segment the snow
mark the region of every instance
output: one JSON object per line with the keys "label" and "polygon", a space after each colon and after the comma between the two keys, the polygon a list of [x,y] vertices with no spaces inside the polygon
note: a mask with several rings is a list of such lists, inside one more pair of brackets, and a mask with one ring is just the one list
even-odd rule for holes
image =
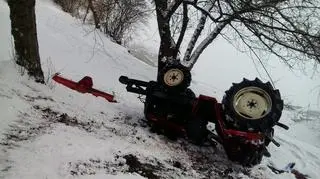
{"label": "snow", "polygon": [[[119,75],[123,75],[144,80],[154,80],[156,76],[156,68],[150,66],[132,56],[125,48],[114,43],[90,26],[83,25],[80,21],[63,12],[49,0],[39,0],[36,7],[38,35],[41,61],[48,85],[41,85],[34,82],[25,75],[20,75],[23,70],[13,63],[10,29],[9,10],[4,1],[0,1],[0,21],[2,26],[0,36],[0,136],[0,178],[12,179],[21,178],[29,179],[40,178],[137,178],[147,178],[149,173],[166,178],[272,178],[289,179],[295,177],[290,172],[276,175],[266,166],[272,162],[276,167],[282,168],[289,162],[296,162],[296,169],[312,178],[316,178],[320,175],[319,171],[320,167],[319,113],[313,111],[293,110],[286,110],[281,120],[292,128],[288,131],[276,127],[276,139],[281,145],[280,149],[270,144],[271,158],[264,158],[263,163],[251,169],[244,168],[228,160],[221,146],[213,147],[198,147],[188,143],[182,139],[174,142],[161,135],[157,135],[150,132],[143,122],[143,105],[134,94],[127,93],[124,86],[118,82]],[[88,94],[81,94],[54,83],[50,78],[55,72],[60,72],[63,76],[75,80],[80,80],[83,76],[90,75],[93,79],[95,88],[109,92],[116,91],[116,97],[119,103],[109,103],[102,98],[97,98]],[[196,79],[191,86],[199,93],[221,97],[220,88]],[[130,160],[136,160],[134,155],[141,164],[140,168],[133,169],[130,165]],[[230,168],[234,169],[223,176],[221,175]],[[176,162],[181,163],[181,167],[177,167]]]}

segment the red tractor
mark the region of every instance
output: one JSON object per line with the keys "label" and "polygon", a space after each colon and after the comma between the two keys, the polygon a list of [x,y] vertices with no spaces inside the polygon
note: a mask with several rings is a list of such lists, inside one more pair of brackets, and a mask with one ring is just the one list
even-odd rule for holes
{"label": "red tractor", "polygon": [[[164,134],[172,139],[181,136],[186,137],[194,143],[200,145],[206,141],[212,139],[222,144],[230,160],[238,162],[243,165],[250,166],[260,163],[263,156],[271,156],[266,148],[271,141],[277,146],[281,145],[273,139],[274,133],[273,127],[276,125],[288,129],[286,125],[279,123],[283,108],[283,101],[281,98],[279,90],[275,90],[269,82],[264,83],[257,78],[251,81],[246,79],[239,83],[235,84],[228,90],[227,90],[221,104],[213,97],[201,95],[198,98],[189,87],[191,80],[191,74],[189,69],[179,63],[169,64],[158,73],[158,81],[150,81],[148,82],[132,79],[122,75],[119,79],[120,83],[125,84],[128,92],[136,93],[140,95],[145,95],[144,108],[144,113],[148,123],[153,131]],[[71,81],[56,74],[53,78],[55,81],[81,93],[90,93],[96,96],[100,96],[111,102],[116,102],[113,95],[98,90],[93,88],[92,79],[87,76],[78,82]],[[215,123],[215,130],[211,131],[207,129],[208,122]]]}
{"label": "red tractor", "polygon": [[[125,85],[128,92],[136,93],[141,95],[145,95],[144,108],[144,114],[152,130],[162,133],[167,136],[173,138],[180,136],[185,136],[194,143],[200,145],[208,139],[208,136],[218,142],[222,144],[230,160],[238,162],[243,165],[250,166],[260,163],[263,156],[271,156],[266,147],[272,142],[279,147],[279,144],[273,138],[274,132],[273,127],[276,125],[288,129],[286,125],[278,122],[282,113],[283,107],[283,101],[280,95],[279,90],[275,90],[269,82],[264,83],[257,78],[252,81],[245,79],[241,82],[234,85],[226,92],[221,104],[213,97],[201,95],[198,98],[189,87],[191,80],[191,75],[189,70],[179,63],[177,64],[168,64],[159,74],[158,82],[152,81],[148,82],[132,79],[122,75],[118,80]],[[207,130],[207,124],[210,122],[215,124],[215,132]]]}

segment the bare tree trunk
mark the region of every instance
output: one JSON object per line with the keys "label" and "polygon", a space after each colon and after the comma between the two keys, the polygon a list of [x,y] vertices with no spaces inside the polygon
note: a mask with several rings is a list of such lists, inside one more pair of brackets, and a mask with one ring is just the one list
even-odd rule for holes
{"label": "bare tree trunk", "polygon": [[[186,50],[185,55],[183,61],[190,61],[190,58],[193,50],[195,46],[197,41],[201,34],[205,26],[205,25],[207,18],[208,15],[203,13],[202,12],[201,18],[199,20],[197,27],[194,32]],[[204,10],[209,11],[213,8],[213,3],[212,5],[208,5],[210,6],[206,9]]]}
{"label": "bare tree trunk", "polygon": [[88,6],[92,12],[93,13],[93,17],[95,25],[95,28],[99,29],[100,27],[99,22],[100,24],[98,16],[94,8],[93,3],[92,1],[94,0],[88,0]]}
{"label": "bare tree trunk", "polygon": [[177,49],[175,54],[174,58],[177,58],[178,53],[184,37],[188,26],[189,21],[188,12],[188,8],[186,3],[183,3],[183,14],[182,25],[181,29],[180,34],[177,41],[176,48]]}
{"label": "bare tree trunk", "polygon": [[88,4],[88,7],[87,7],[85,15],[83,19],[83,23],[85,23],[87,16],[89,12],[90,6]]}
{"label": "bare tree trunk", "polygon": [[34,77],[36,82],[44,83],[44,79],[43,72],[41,67],[38,44],[36,24],[35,5],[35,0],[8,0],[8,4],[10,9],[11,29],[11,32],[14,38],[14,42],[17,58],[16,63],[26,68],[29,75]]}
{"label": "bare tree trunk", "polygon": [[165,58],[169,58],[174,56],[174,46],[171,45],[172,41],[171,37],[171,33],[169,23],[170,19],[162,14],[165,10],[167,8],[165,3],[163,2],[157,10],[157,19],[160,37],[161,40],[160,45],[158,59],[158,68],[160,71],[163,67],[165,63],[165,61],[163,61],[168,59],[162,59]]}
{"label": "bare tree trunk", "polygon": [[175,10],[168,10],[168,7],[167,0],[156,0],[155,3],[157,8],[156,9],[157,17],[158,27],[160,38],[160,45],[158,57],[158,75],[157,79],[159,80],[159,73],[168,62],[168,61],[177,60],[175,57],[176,57],[177,52],[176,45],[173,39],[172,38],[170,28],[170,20],[171,16]]}

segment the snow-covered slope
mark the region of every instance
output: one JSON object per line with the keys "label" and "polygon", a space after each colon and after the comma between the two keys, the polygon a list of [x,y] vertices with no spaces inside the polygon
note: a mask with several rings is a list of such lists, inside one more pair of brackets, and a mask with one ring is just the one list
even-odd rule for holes
{"label": "snow-covered slope", "polygon": [[[62,11],[49,1],[41,0],[37,2],[37,20],[40,50],[42,64],[47,80],[47,86],[36,84],[26,76],[21,76],[18,72],[24,72],[13,63],[11,55],[9,9],[4,1],[0,1],[0,21],[2,26],[0,36],[0,107],[0,178],[49,178],[199,178],[294,178],[293,174],[288,173],[277,175],[271,172],[266,165],[272,163],[278,167],[282,167],[289,162],[296,162],[296,167],[300,172],[315,178],[320,175],[319,171],[320,167],[319,159],[320,151],[319,113],[314,112],[304,113],[298,110],[285,112],[282,121],[288,123],[293,130],[287,131],[277,128],[276,138],[282,145],[280,149],[270,145],[272,156],[250,170],[228,161],[221,146],[213,147],[201,147],[195,146],[182,139],[172,141],[163,136],[151,133],[144,122],[142,111],[143,107],[136,95],[125,92],[125,87],[118,82],[118,76],[124,75],[145,80],[155,79],[156,69],[131,56],[125,48],[113,43],[97,31],[93,31],[93,27],[83,25],[77,20]],[[94,79],[94,87],[109,92],[115,91],[120,103],[114,104],[109,103],[101,98],[96,98],[90,95],[78,93],[56,84],[50,80],[51,75],[58,71],[67,77],[77,81],[87,74]],[[202,83],[196,83],[192,86],[200,91],[211,91],[215,88]]]}

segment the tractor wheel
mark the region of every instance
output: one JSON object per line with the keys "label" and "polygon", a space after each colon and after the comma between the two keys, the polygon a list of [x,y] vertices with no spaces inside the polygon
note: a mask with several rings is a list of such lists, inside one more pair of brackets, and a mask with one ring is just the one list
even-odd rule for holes
{"label": "tractor wheel", "polygon": [[191,74],[189,69],[181,64],[177,62],[178,63],[172,63],[165,66],[159,73],[159,83],[163,85],[168,91],[173,92],[180,92],[186,90],[186,88],[190,85],[191,79]]}
{"label": "tractor wheel", "polygon": [[264,132],[268,130],[274,126],[279,120],[281,116],[283,108],[283,101],[281,98],[279,90],[275,90],[270,83],[271,82],[264,83],[257,78],[252,81],[245,79],[241,82],[232,86],[226,93],[222,101],[223,106],[226,116],[226,121],[227,125],[231,126],[237,129],[249,131],[257,131]]}
{"label": "tractor wheel", "polygon": [[189,120],[186,125],[186,131],[188,139],[190,139],[194,144],[199,145],[203,144],[203,142],[207,139],[208,133],[207,126],[208,122],[204,120],[200,119],[191,119],[193,120]]}
{"label": "tractor wheel", "polygon": [[245,144],[240,142],[239,139],[232,139],[228,140],[228,143],[224,144],[224,146],[226,153],[228,157],[231,161],[237,162],[242,165],[250,167],[256,165],[260,163],[263,157],[264,152],[263,151],[261,148],[256,148],[251,144]]}
{"label": "tractor wheel", "polygon": [[196,96],[194,92],[189,88],[188,87],[185,91],[185,95],[190,98],[196,98]]}

